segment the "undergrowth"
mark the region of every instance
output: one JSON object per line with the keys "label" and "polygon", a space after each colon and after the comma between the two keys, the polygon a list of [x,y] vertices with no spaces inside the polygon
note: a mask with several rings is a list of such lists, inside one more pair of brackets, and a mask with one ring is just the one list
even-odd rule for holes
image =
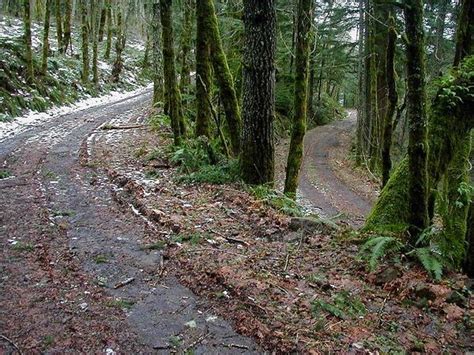
{"label": "undergrowth", "polygon": [[418,261],[430,275],[432,277],[437,280],[441,279],[444,270],[453,266],[446,254],[440,247],[439,239],[442,235],[441,231],[432,226],[426,229],[420,236],[414,245],[405,242],[406,238],[399,234],[386,235],[376,235],[367,240],[360,250],[359,255],[360,258],[367,261],[370,270],[374,271],[382,260],[399,260],[401,255]]}
{"label": "undergrowth", "polygon": [[248,187],[249,192],[258,200],[262,201],[266,204],[288,215],[297,217],[299,216],[303,216],[304,212],[301,206],[294,200],[282,193],[277,191],[272,188],[265,185],[257,185],[259,186]]}

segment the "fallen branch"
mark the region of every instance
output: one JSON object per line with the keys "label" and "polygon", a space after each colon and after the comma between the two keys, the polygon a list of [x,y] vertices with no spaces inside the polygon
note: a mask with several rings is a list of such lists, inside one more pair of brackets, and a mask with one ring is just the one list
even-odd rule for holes
{"label": "fallen branch", "polygon": [[147,126],[145,125],[125,125],[121,126],[109,125],[105,125],[100,128],[103,130],[125,130],[132,129],[143,128]]}
{"label": "fallen branch", "polygon": [[236,344],[233,343],[229,344],[221,343],[222,346],[229,348],[234,348],[245,349],[249,349],[249,347],[244,345]]}
{"label": "fallen branch", "polygon": [[20,349],[12,340],[5,336],[0,334],[0,338],[4,339],[6,341],[12,345],[18,352],[21,355],[22,355],[22,353]]}

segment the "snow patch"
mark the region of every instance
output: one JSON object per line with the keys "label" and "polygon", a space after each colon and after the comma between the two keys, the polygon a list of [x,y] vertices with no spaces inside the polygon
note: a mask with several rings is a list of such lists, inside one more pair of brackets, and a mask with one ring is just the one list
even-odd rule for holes
{"label": "snow patch", "polygon": [[30,127],[34,127],[63,115],[84,110],[96,106],[108,104],[112,104],[116,102],[145,92],[152,88],[153,84],[149,84],[149,85],[130,92],[115,91],[103,96],[85,99],[75,103],[75,104],[56,107],[44,112],[39,113],[34,111],[31,111],[25,115],[17,118],[10,122],[0,122],[0,142],[7,140],[15,135],[24,131]]}

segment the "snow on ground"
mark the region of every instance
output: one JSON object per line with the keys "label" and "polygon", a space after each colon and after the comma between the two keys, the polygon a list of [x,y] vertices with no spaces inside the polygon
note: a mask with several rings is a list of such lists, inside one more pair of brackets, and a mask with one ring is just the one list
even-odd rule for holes
{"label": "snow on ground", "polygon": [[87,109],[95,106],[107,104],[112,104],[116,102],[133,96],[138,94],[143,93],[152,88],[152,84],[147,85],[136,90],[128,92],[115,91],[103,96],[99,97],[90,98],[76,102],[75,104],[58,107],[53,108],[45,112],[40,113],[31,111],[25,115],[17,118],[13,121],[9,122],[0,122],[0,143],[26,130],[31,127],[34,127],[63,115]]}

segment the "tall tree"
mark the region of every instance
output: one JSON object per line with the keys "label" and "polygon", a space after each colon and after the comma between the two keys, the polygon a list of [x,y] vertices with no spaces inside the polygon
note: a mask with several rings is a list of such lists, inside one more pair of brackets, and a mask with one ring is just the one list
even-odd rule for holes
{"label": "tall tree", "polygon": [[409,184],[410,228],[411,235],[415,238],[428,226],[428,186],[427,163],[427,133],[425,81],[425,48],[423,22],[423,2],[419,0],[409,0],[406,5],[405,10],[407,45],[407,114],[410,128],[408,150]]}
{"label": "tall tree", "polygon": [[153,104],[163,101],[164,95],[163,86],[163,58],[161,48],[161,31],[160,8],[160,3],[152,3],[152,16],[151,27],[152,45],[153,67],[153,77],[154,87],[153,100]]}
{"label": "tall tree", "polygon": [[243,90],[243,121],[241,167],[242,175],[245,182],[252,184],[261,184],[268,183],[273,184],[274,176],[274,162],[273,123],[275,112],[275,66],[276,34],[276,12],[274,0],[264,0],[258,1],[244,0],[244,12],[243,17],[245,29],[244,49]]}
{"label": "tall tree", "polygon": [[390,22],[388,34],[388,40],[386,54],[386,80],[388,88],[388,105],[384,122],[384,130],[382,154],[382,187],[388,182],[392,166],[391,157],[392,136],[393,130],[393,122],[398,100],[398,96],[396,88],[396,80],[395,65],[394,61],[395,57],[395,51],[397,35],[395,28],[395,22],[394,18],[390,17]]}
{"label": "tall tree", "polygon": [[31,26],[31,17],[30,4],[30,0],[23,0],[24,25],[25,47],[25,51],[26,55],[25,55],[27,67],[26,68],[26,73],[27,79],[29,83],[34,83],[34,75],[33,54],[32,49]]}
{"label": "tall tree", "polygon": [[116,56],[113,64],[111,76],[113,82],[117,82],[120,80],[120,76],[123,68],[123,59],[122,55],[125,47],[126,42],[125,27],[123,18],[122,13],[122,9],[119,9],[117,17],[116,36],[117,34],[115,45]]}
{"label": "tall tree", "polygon": [[220,92],[220,96],[226,116],[227,123],[231,144],[232,151],[235,156],[239,154],[241,146],[240,142],[241,128],[241,118],[238,101],[233,81],[233,78],[229,68],[226,55],[224,51],[213,0],[199,0],[202,1],[203,10],[206,15],[205,26],[209,40],[211,51],[211,59],[215,75]]}
{"label": "tall tree", "polygon": [[89,38],[87,18],[88,13],[86,0],[80,0],[81,23],[82,43],[82,82],[87,85],[89,78]]}
{"label": "tall tree", "polygon": [[181,92],[187,91],[189,86],[191,82],[190,75],[190,67],[189,54],[191,49],[192,19],[193,5],[193,0],[186,0],[183,2],[184,10],[184,15],[181,38],[181,62],[180,87]]}
{"label": "tall tree", "polygon": [[105,5],[107,13],[107,31],[106,48],[104,57],[106,60],[110,59],[110,55],[112,43],[112,15],[111,0],[106,0]]}
{"label": "tall tree", "polygon": [[42,59],[42,72],[44,76],[47,72],[48,55],[49,51],[49,34],[50,20],[51,0],[46,0],[45,13],[44,23],[43,38]]}
{"label": "tall tree", "polygon": [[312,0],[298,0],[296,40],[295,71],[294,108],[294,114],[289,152],[287,166],[284,192],[289,195],[295,197],[298,184],[299,171],[301,166],[304,146],[304,138],[306,129],[307,113],[308,76],[309,56],[310,31],[312,20]]}
{"label": "tall tree", "polygon": [[211,79],[210,48],[210,41],[206,25],[207,17],[205,2],[197,0],[196,3],[196,20],[197,24],[196,41],[196,120],[196,136],[204,136],[209,137],[210,135],[211,100],[211,87],[212,83]]}
{"label": "tall tree", "polygon": [[160,0],[160,9],[162,33],[163,51],[164,76],[165,88],[167,95],[169,114],[173,131],[175,145],[179,145],[183,136],[185,135],[185,127],[183,114],[182,110],[181,95],[178,87],[176,75],[175,60],[172,19],[172,0]]}
{"label": "tall tree", "polygon": [[99,29],[100,23],[99,25],[101,11],[102,7],[102,0],[92,0],[93,10],[91,15],[92,19],[92,23],[93,51],[92,66],[93,78],[93,82],[96,86],[99,80],[98,63],[98,53]]}
{"label": "tall tree", "polygon": [[71,49],[71,54],[72,52],[71,30],[72,10],[72,0],[66,0],[65,3],[66,4],[65,11],[64,27],[63,46],[63,53],[66,53],[68,48],[70,47]]}
{"label": "tall tree", "polygon": [[56,0],[55,3],[55,10],[56,24],[57,40],[57,44],[59,52],[62,52],[63,48],[63,43],[62,22],[61,0]]}

